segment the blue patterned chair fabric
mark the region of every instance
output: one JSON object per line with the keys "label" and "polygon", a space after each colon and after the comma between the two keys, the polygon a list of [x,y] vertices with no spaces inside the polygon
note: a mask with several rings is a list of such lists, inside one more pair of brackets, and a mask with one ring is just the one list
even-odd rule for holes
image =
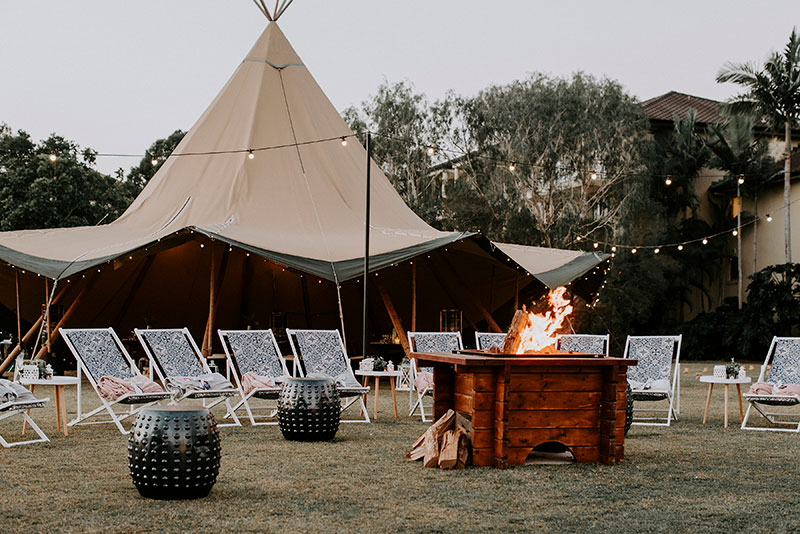
{"label": "blue patterned chair fabric", "polygon": [[602,335],[592,336],[594,335],[564,335],[559,337],[558,350],[576,352],[606,355],[606,336]]}
{"label": "blue patterned chair fabric", "polygon": [[295,330],[293,332],[307,375],[320,375],[333,378],[339,386],[361,388],[350,367],[346,356],[343,351],[338,331],[316,330]]}
{"label": "blue patterned chair fabric", "polygon": [[251,372],[261,376],[276,378],[284,376],[284,371],[280,361],[280,355],[276,353],[273,334],[268,330],[251,330],[249,331],[233,331],[227,332],[227,338],[233,353],[235,361],[240,375]]}
{"label": "blue patterned chair fabric", "polygon": [[183,330],[139,330],[148,345],[155,359],[167,377],[180,377],[201,376],[206,374],[191,343],[187,338]]}
{"label": "blue patterned chair fabric", "polygon": [[92,330],[72,331],[66,334],[78,353],[86,368],[96,382],[103,376],[108,376],[123,379],[129,379],[134,376],[129,363],[119,348],[110,331],[104,330]]}
{"label": "blue patterned chair fabric", "polygon": [[506,333],[476,333],[477,347],[478,350],[488,350],[493,347],[502,348],[506,337]]}

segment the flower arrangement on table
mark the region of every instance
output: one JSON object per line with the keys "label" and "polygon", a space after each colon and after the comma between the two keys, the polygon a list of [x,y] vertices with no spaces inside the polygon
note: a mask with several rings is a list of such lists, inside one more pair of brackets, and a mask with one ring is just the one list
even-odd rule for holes
{"label": "flower arrangement on table", "polygon": [[731,379],[739,378],[740,373],[742,369],[742,366],[734,361],[732,357],[730,363],[726,364],[725,368],[726,374],[726,378]]}

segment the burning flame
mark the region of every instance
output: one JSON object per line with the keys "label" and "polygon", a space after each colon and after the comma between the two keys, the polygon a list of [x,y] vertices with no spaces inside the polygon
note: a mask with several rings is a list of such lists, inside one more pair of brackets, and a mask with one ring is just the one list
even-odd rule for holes
{"label": "burning flame", "polygon": [[520,332],[520,343],[516,353],[521,354],[528,352],[541,352],[547,349],[554,350],[556,339],[556,334],[561,328],[565,319],[572,313],[573,308],[569,300],[563,296],[567,291],[565,287],[560,287],[555,290],[550,291],[548,295],[549,310],[542,314],[528,313],[529,324]]}

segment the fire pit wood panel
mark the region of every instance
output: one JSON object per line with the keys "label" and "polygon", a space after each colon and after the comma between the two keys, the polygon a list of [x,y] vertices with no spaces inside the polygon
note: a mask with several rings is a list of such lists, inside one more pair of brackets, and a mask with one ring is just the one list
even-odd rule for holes
{"label": "fire pit wood panel", "polygon": [[411,355],[434,367],[434,417],[438,418],[451,408],[471,420],[474,429],[472,440],[474,465],[522,465],[535,447],[548,442],[558,442],[569,448],[578,462],[599,462],[613,465],[624,459],[624,436],[627,366],[637,364],[632,360],[612,358],[510,356],[503,357],[468,354],[415,353]]}

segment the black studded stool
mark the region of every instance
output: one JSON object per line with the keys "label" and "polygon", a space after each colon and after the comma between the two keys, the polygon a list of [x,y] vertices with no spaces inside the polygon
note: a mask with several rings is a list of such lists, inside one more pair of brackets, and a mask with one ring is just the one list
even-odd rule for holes
{"label": "black studded stool", "polygon": [[339,427],[341,406],[338,391],[333,380],[329,378],[289,378],[284,381],[278,403],[278,420],[280,429],[286,440],[303,441],[328,441],[333,439]]}
{"label": "black studded stool", "polygon": [[204,408],[151,407],[142,410],[137,416],[129,433],[128,454],[129,469],[134,485],[143,497],[158,499],[193,499],[207,496],[216,481],[220,463],[220,439],[214,415]]}

